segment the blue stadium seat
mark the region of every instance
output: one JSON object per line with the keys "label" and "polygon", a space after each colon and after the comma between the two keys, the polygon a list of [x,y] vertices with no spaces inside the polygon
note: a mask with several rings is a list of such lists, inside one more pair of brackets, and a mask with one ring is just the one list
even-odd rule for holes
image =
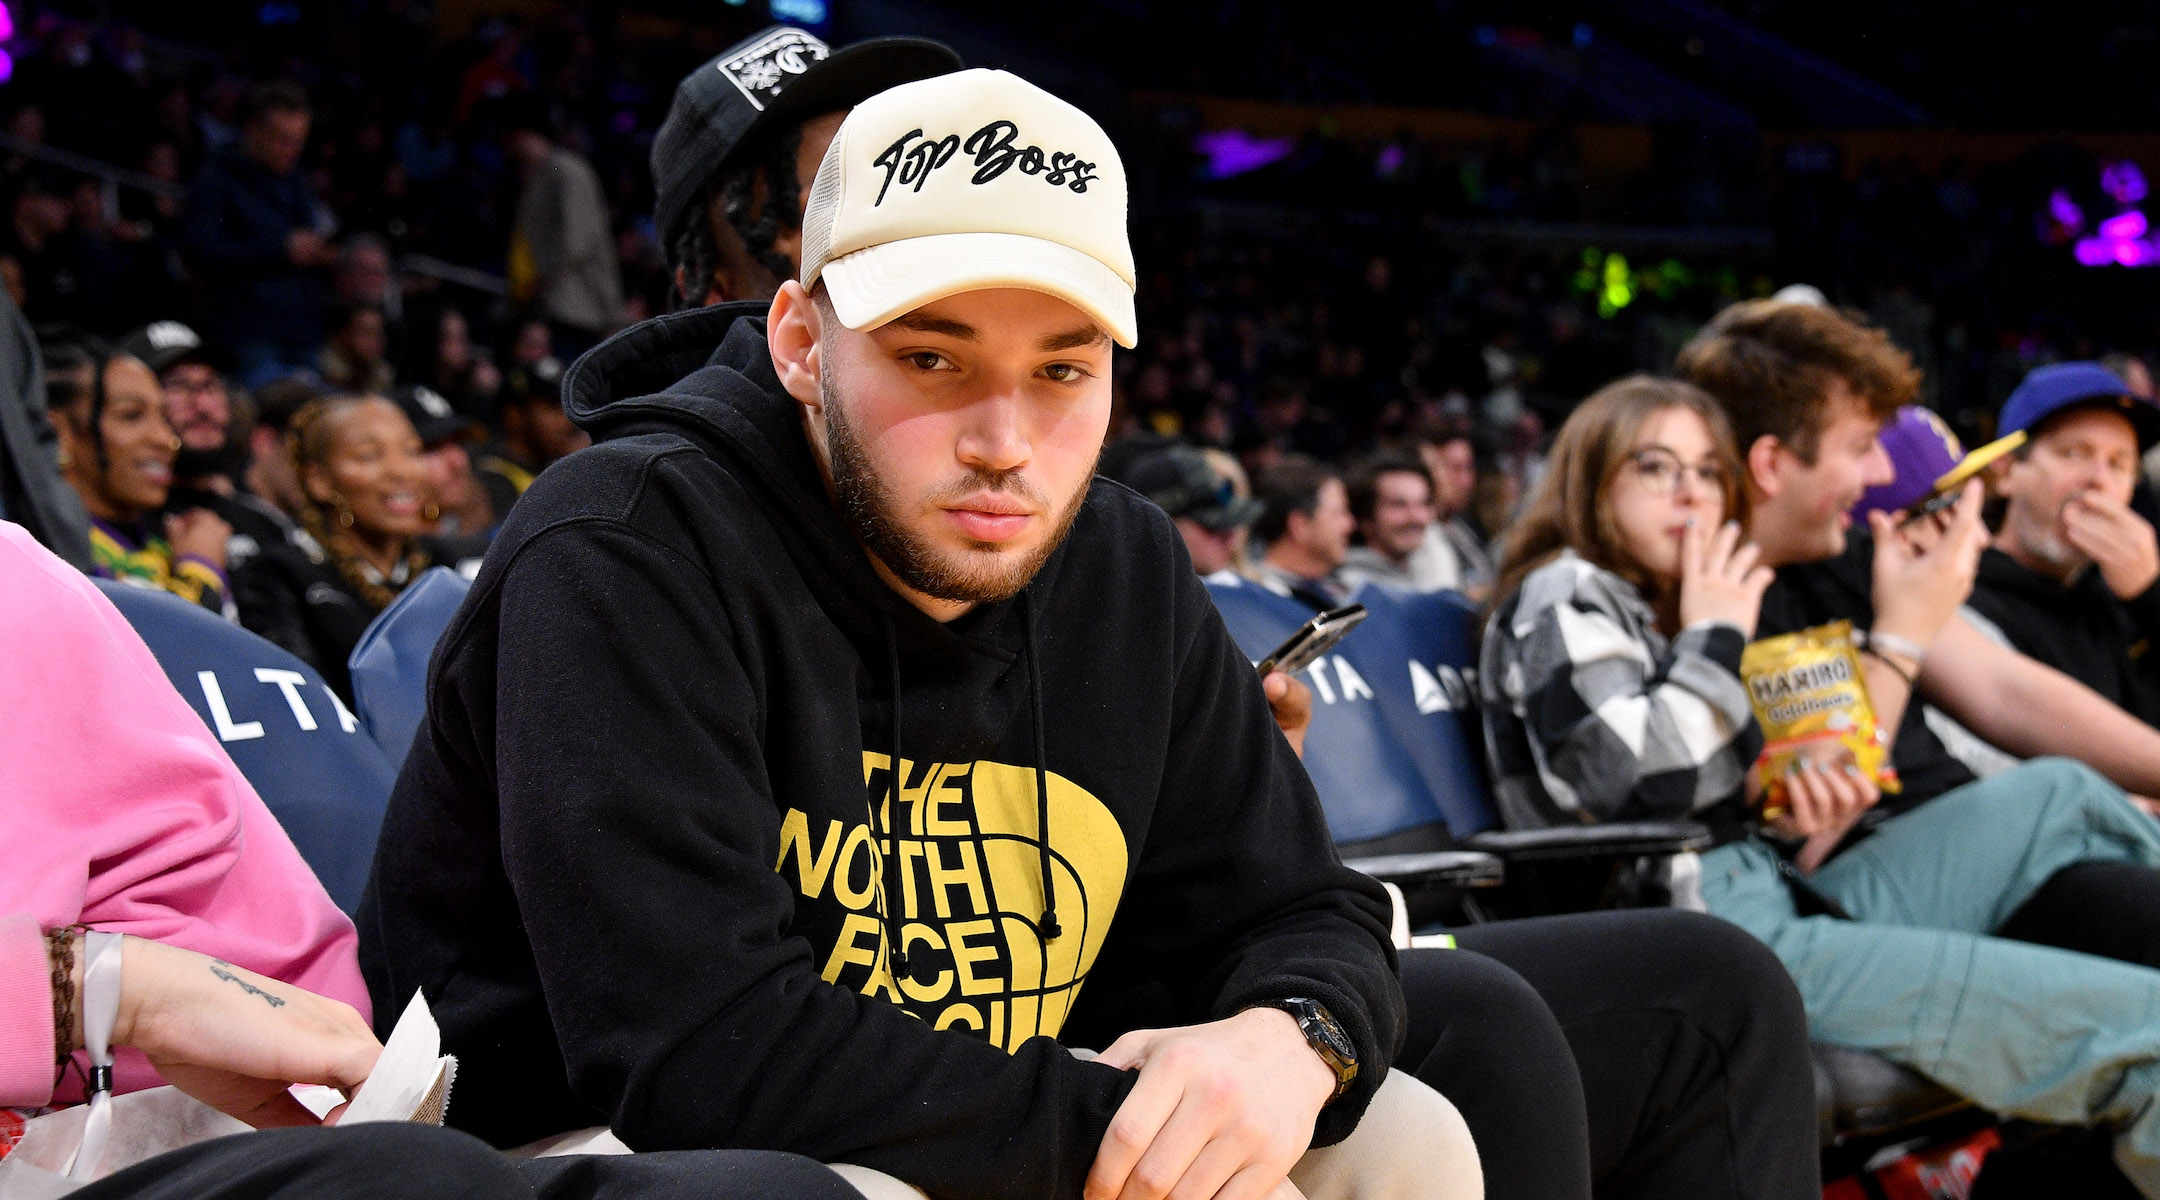
{"label": "blue stadium seat", "polygon": [[396,768],[312,668],[278,646],[168,593],[98,579],[97,584],[139,634],[178,691],[191,704],[291,838],[335,903],[349,912],[355,908],[369,872],[379,828]]}
{"label": "blue stadium seat", "polygon": [[432,651],[469,592],[472,581],[448,567],[434,567],[409,586],[369,625],[348,659],[360,723],[394,764],[401,764],[425,715],[427,674]]}

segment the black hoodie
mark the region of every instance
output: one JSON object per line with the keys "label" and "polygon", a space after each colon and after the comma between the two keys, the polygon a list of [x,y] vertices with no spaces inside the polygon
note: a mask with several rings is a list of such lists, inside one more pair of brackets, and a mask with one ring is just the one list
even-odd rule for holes
{"label": "black hoodie", "polygon": [[[579,363],[565,384],[567,411],[597,442],[544,472],[512,513],[432,663],[429,712],[394,792],[360,921],[367,981],[386,1024],[421,987],[462,1067],[449,1122],[504,1146],[603,1123],[634,1148],[766,1147],[869,1166],[954,1200],[1076,1195],[1133,1075],[1074,1058],[1056,1042],[1101,1048],[1126,1029],[1199,1024],[1273,998],[1314,997],[1344,1024],[1365,1066],[1351,1092],[1321,1113],[1316,1145],[1348,1134],[1396,1051],[1403,1019],[1383,891],[1337,861],[1315,796],[1163,513],[1120,486],[1096,479],[1067,538],[1021,595],[940,625],[883,585],[829,499],[791,399],[771,368],[757,306],[733,305],[659,318],[619,334]],[[905,766],[897,841],[885,822],[894,757]],[[907,969],[885,968],[896,933]]]}
{"label": "black hoodie", "polygon": [[2104,697],[2149,724],[2160,724],[2160,660],[2151,651],[2160,631],[2160,583],[2125,603],[2110,591],[2096,569],[2087,568],[2069,585],[2022,565],[2002,551],[1991,548],[1983,553],[1969,606],[1999,628],[2015,649],[2088,685]]}

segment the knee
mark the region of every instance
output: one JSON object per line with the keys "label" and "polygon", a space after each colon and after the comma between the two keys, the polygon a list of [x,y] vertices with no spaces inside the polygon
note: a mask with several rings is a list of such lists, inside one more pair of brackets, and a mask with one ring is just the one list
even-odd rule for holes
{"label": "knee", "polygon": [[478,1139],[458,1131],[418,1123],[382,1122],[333,1129],[337,1142],[334,1157],[339,1177],[405,1181],[399,1196],[412,1200],[529,1195],[529,1191],[506,1157]]}
{"label": "knee", "polygon": [[1541,1047],[1558,1056],[1568,1055],[1566,1039],[1546,1002],[1525,979],[1503,963],[1470,950],[1408,951],[1402,957],[1402,981],[1413,1027],[1441,1018],[1446,1022],[1447,1040],[1456,1052],[1491,1056],[1495,1063],[1514,1060]]}
{"label": "knee", "polygon": [[1368,1197],[1378,1200],[1420,1200],[1429,1196],[1450,1200],[1481,1200],[1484,1193],[1484,1174],[1475,1141],[1461,1113],[1445,1096],[1402,1071],[1390,1071],[1354,1132],[1343,1143],[1310,1151],[1290,1175],[1306,1194]]}
{"label": "knee", "polygon": [[2118,786],[2084,763],[2061,757],[2048,757],[2027,761],[2016,772],[2029,781],[2030,786],[2020,790],[2022,794],[2051,803],[2087,807],[2097,804],[2112,810],[2126,803],[2123,793]]}
{"label": "knee", "polygon": [[1653,914],[1664,923],[1678,950],[1691,960],[1676,982],[1698,1001],[1691,1006],[1703,1019],[1731,1030],[1747,1027],[1758,1029],[1763,1036],[1786,1039],[1796,1046],[1806,1042],[1806,1018],[1802,999],[1787,969],[1763,942],[1738,926],[1717,917],[1691,912],[1669,911]]}

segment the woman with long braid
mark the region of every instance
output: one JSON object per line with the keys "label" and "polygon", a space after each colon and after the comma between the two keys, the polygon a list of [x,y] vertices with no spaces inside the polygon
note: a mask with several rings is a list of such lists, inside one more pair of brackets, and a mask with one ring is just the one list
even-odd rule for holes
{"label": "woman with long braid", "polygon": [[408,417],[391,401],[368,395],[336,395],[311,402],[295,414],[287,438],[288,452],[306,501],[300,516],[310,544],[276,547],[249,561],[233,581],[243,624],[312,664],[344,699],[352,700],[347,658],[372,619],[429,566],[477,562],[485,543],[472,539],[438,539],[421,535],[435,516],[419,438]]}

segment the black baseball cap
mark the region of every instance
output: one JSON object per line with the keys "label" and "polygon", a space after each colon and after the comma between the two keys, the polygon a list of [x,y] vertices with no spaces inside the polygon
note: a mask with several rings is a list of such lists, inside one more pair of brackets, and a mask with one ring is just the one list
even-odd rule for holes
{"label": "black baseball cap", "polygon": [[432,449],[458,438],[480,424],[472,417],[459,411],[441,394],[424,385],[409,385],[396,388],[392,398],[412,423],[424,446]]}
{"label": "black baseball cap", "polygon": [[1232,482],[1217,471],[1201,451],[1186,445],[1175,445],[1137,457],[1124,472],[1122,482],[1151,500],[1172,517],[1186,517],[1217,533],[1250,524],[1258,518],[1264,506],[1257,499],[1237,496]]}
{"label": "black baseball cap", "polygon": [[201,362],[222,375],[230,373],[236,360],[229,350],[215,343],[205,342],[193,328],[179,321],[165,320],[150,323],[131,332],[118,347],[119,352],[142,361],[155,373],[161,375],[170,368],[185,362]]}
{"label": "black baseball cap", "polygon": [[876,38],[833,49],[812,34],[792,26],[776,25],[731,47],[696,69],[679,83],[668,115],[655,137],[650,157],[655,190],[655,229],[665,253],[672,247],[695,197],[742,146],[769,131],[845,108],[898,85],[960,70],[959,54],[941,42],[913,37]]}

